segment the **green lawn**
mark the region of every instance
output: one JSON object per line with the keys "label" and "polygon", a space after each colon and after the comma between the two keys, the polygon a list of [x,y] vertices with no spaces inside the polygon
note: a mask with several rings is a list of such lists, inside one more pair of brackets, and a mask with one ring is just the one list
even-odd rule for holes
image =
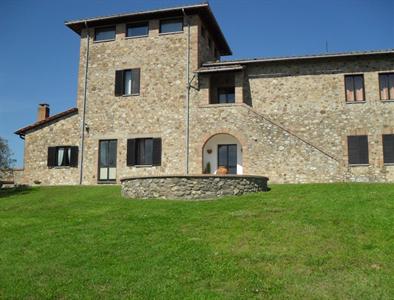
{"label": "green lawn", "polygon": [[273,185],[270,192],[238,197],[229,197],[216,201],[197,202],[129,200],[120,198],[120,187],[52,187],[24,190],[0,191],[0,298],[29,299],[146,298],[169,299],[243,298],[354,299],[389,299],[394,297],[394,185],[374,184],[329,184],[323,185]]}

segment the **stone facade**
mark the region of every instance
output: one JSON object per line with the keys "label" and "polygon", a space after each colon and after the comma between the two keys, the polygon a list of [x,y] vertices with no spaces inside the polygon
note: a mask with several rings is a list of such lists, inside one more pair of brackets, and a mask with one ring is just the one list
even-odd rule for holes
{"label": "stone facade", "polygon": [[[357,181],[392,182],[394,178],[394,166],[383,164],[382,135],[393,132],[394,126],[394,102],[380,100],[378,73],[394,70],[394,54],[379,57],[321,59],[309,62],[297,61],[254,64],[245,66],[244,73],[244,103],[227,105],[209,105],[209,97],[205,96],[202,104],[194,106],[192,119],[195,124],[204,122],[205,128],[195,126],[191,134],[193,147],[193,156],[197,156],[206,137],[220,132],[228,133],[243,141],[243,164],[245,174],[261,174],[262,170],[269,176],[271,181],[279,183]],[[366,166],[349,166],[347,154],[347,136],[368,134],[370,164]],[[344,76],[348,74],[364,74],[366,101],[358,103],[347,103],[345,99]],[[201,94],[208,94],[210,74],[200,76]],[[198,160],[193,162],[193,169],[198,170],[202,162]]]}
{"label": "stone facade", "polygon": [[[188,17],[190,22],[190,54],[189,75],[191,79],[189,116],[189,174],[201,174],[206,166],[204,145],[213,137],[219,134],[226,134],[237,139],[242,149],[242,174],[268,176],[273,183],[283,183],[358,181],[394,182],[394,166],[383,165],[382,144],[381,134],[394,132],[394,102],[380,100],[378,74],[382,72],[394,72],[394,52],[379,54],[280,60],[255,62],[239,61],[227,65],[236,69],[224,72],[215,70],[225,66],[219,62],[207,62],[217,60],[217,46],[214,34],[205,21],[197,14]],[[149,18],[149,35],[138,38],[126,38],[126,22],[118,22],[115,17],[116,39],[112,41],[98,42],[93,41],[94,28],[90,28],[90,48],[87,79],[86,125],[90,129],[85,132],[83,171],[82,184],[98,184],[99,140],[117,139],[116,182],[120,183],[121,178],[131,177],[184,174],[186,163],[186,115],[188,30],[186,25],[181,33],[163,34],[159,33],[159,18]],[[53,145],[73,145],[81,147],[80,127],[83,109],[87,39],[87,29],[81,29],[81,41],[77,103],[78,113],[28,131],[25,135],[25,171],[23,175],[24,184],[78,184],[80,168],[47,168],[47,148]],[[126,166],[127,139],[141,137],[162,137],[162,158],[160,166]],[[114,95],[115,70],[141,68],[140,91],[138,95],[120,97]],[[365,166],[349,166],[347,158],[347,135],[368,134],[370,164]],[[344,76],[348,74],[364,74],[366,101],[358,103],[345,103]],[[235,104],[210,104],[209,100],[215,93],[215,88],[221,81],[233,82],[235,90]],[[198,73],[201,66],[216,72]],[[202,37],[202,26],[205,32]]]}
{"label": "stone facade", "polygon": [[127,198],[146,199],[152,199],[156,198],[163,199],[181,199],[188,200],[211,199],[224,196],[235,195],[239,195],[257,192],[267,191],[268,187],[267,184],[268,178],[260,176],[214,176],[205,175],[201,176],[168,176],[146,177],[135,177],[121,180],[122,190],[122,195]]}
{"label": "stone facade", "polygon": [[[185,127],[185,110],[186,78],[187,32],[186,27],[183,32],[171,34],[159,34],[159,20],[150,20],[149,25],[149,36],[142,38],[125,38],[125,24],[118,24],[116,41],[110,42],[93,42],[94,31],[91,30],[86,120],[90,130],[86,137],[83,183],[88,184],[97,184],[97,168],[99,139],[116,139],[118,143],[117,170],[117,178],[122,178],[128,176],[152,175],[182,173],[184,169],[185,153],[184,145]],[[161,166],[132,168],[126,166],[126,151],[127,139],[140,137],[162,137],[163,155]],[[141,68],[140,94],[135,96],[115,97],[114,93],[115,69]],[[190,44],[191,52],[191,70],[195,70],[198,66],[197,28],[200,20],[196,16],[191,18],[191,40]],[[81,108],[83,99],[85,62],[83,58],[86,50],[86,33],[84,30],[81,41],[81,57],[78,96],[78,107]]]}

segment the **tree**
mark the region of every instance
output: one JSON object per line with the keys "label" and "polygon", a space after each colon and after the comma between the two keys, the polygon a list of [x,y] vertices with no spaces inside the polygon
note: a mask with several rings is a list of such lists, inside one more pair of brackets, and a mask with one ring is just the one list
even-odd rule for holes
{"label": "tree", "polygon": [[0,138],[0,169],[7,169],[12,168],[15,162],[15,161],[12,157],[13,154],[10,149],[7,140],[1,137]]}

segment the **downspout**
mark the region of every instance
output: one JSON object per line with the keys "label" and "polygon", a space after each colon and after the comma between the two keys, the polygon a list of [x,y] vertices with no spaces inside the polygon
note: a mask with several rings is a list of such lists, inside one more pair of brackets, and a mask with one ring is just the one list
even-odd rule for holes
{"label": "downspout", "polygon": [[187,25],[187,39],[186,72],[186,94],[185,105],[186,107],[185,130],[185,174],[188,175],[189,173],[189,127],[190,109],[189,111],[190,103],[190,86],[191,88],[190,81],[190,27],[190,22],[188,17],[186,14],[184,9],[182,9],[183,14],[184,14]]}
{"label": "downspout", "polygon": [[81,133],[81,144],[80,165],[80,175],[79,184],[82,185],[83,179],[83,173],[84,151],[85,129],[86,110],[87,94],[87,88],[88,66],[89,53],[90,37],[89,30],[86,20],[85,22],[87,44],[85,60],[85,68],[84,83],[84,87],[83,108],[82,114]]}

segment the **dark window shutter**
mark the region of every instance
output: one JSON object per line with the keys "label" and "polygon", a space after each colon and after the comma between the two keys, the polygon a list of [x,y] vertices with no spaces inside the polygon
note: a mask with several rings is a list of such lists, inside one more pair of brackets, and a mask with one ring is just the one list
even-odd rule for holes
{"label": "dark window shutter", "polygon": [[115,74],[115,96],[122,96],[124,92],[124,71],[122,70],[117,70]]}
{"label": "dark window shutter", "polygon": [[391,135],[383,135],[383,149],[384,163],[394,163],[394,134],[389,134]]}
{"label": "dark window shutter", "polygon": [[137,69],[133,69],[131,70],[132,74],[131,76],[132,80],[131,91],[132,94],[139,94],[140,92],[140,70],[139,68]]}
{"label": "dark window shutter", "polygon": [[349,164],[368,164],[369,162],[368,147],[368,137],[366,136],[349,136],[348,139],[348,158]]}
{"label": "dark window shutter", "polygon": [[72,167],[78,167],[78,146],[71,146],[71,150],[70,165]]}
{"label": "dark window shutter", "polygon": [[127,166],[134,166],[136,163],[136,140],[134,139],[130,139],[128,140],[127,141]]}
{"label": "dark window shutter", "polygon": [[210,89],[210,104],[217,104],[218,102],[218,96],[217,89]]}
{"label": "dark window shutter", "polygon": [[153,141],[153,165],[158,166],[162,165],[161,164],[162,146],[161,138],[154,138]]}
{"label": "dark window shutter", "polygon": [[48,167],[53,167],[57,165],[56,162],[57,157],[56,156],[56,147],[48,147],[48,151],[47,164]]}

